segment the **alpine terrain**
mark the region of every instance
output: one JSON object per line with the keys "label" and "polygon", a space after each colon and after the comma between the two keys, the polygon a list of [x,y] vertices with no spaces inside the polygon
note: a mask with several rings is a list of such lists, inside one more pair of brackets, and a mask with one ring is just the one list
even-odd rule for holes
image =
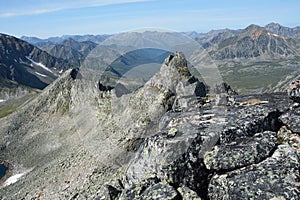
{"label": "alpine terrain", "polygon": [[300,125],[299,27],[291,28],[272,23],[264,27],[252,25],[240,30],[221,29],[203,33],[192,32],[180,33],[151,31],[139,32],[128,32],[112,35],[63,36],[46,39],[27,37],[18,38],[4,34],[0,35],[0,118],[0,199],[6,200],[23,199],[81,199],[122,200],[190,200],[283,199],[298,200],[300,196]]}

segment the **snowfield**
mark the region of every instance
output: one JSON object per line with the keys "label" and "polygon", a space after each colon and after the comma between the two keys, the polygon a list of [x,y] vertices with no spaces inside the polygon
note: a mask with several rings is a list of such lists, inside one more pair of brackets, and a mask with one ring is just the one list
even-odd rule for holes
{"label": "snowfield", "polygon": [[19,173],[21,174],[17,174],[10,177],[4,182],[4,186],[7,186],[12,184],[16,182],[24,175],[26,174],[24,173]]}
{"label": "snowfield", "polygon": [[49,77],[46,75],[42,74],[38,72],[35,72],[35,74],[36,74],[43,77]]}
{"label": "snowfield", "polygon": [[32,63],[41,67],[47,71],[51,72],[52,73],[53,73],[52,70],[45,66],[44,64],[36,62],[29,58],[31,57],[27,56],[26,55],[26,59],[27,59],[32,62]]}

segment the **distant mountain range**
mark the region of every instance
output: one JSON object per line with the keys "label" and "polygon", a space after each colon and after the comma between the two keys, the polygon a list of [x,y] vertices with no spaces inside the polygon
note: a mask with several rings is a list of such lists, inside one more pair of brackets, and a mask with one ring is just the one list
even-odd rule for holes
{"label": "distant mountain range", "polygon": [[0,66],[1,86],[6,87],[12,83],[42,89],[58,77],[66,69],[74,67],[85,67],[95,70],[103,70],[115,76],[120,77],[138,65],[146,65],[142,68],[143,73],[138,70],[133,74],[137,77],[147,79],[159,69],[146,64],[157,64],[162,62],[164,57],[171,52],[182,51],[191,59],[197,60],[198,55],[193,54],[193,49],[200,48],[206,52],[206,56],[221,72],[223,79],[242,92],[253,92],[262,91],[270,85],[274,85],[284,77],[298,70],[300,63],[299,53],[300,49],[300,27],[288,28],[272,22],[264,27],[250,25],[244,29],[234,30],[227,29],[213,30],[207,33],[187,32],[181,33],[169,32],[146,31],[141,33],[133,32],[128,32],[112,35],[69,35],[44,39],[23,36],[19,39],[4,34],[0,34]]}
{"label": "distant mountain range", "polygon": [[66,40],[71,39],[72,39],[79,42],[90,41],[97,43],[100,43],[107,39],[107,38],[111,36],[112,35],[63,35],[65,36],[57,37],[51,37],[46,39],[36,38],[38,37],[23,36],[19,39],[21,39],[30,43],[37,46],[41,46],[44,44],[58,44]]}
{"label": "distant mountain range", "polygon": [[81,62],[83,61],[90,51],[96,47],[97,45],[96,43],[89,41],[84,41],[80,42],[75,40],[71,38],[69,38],[57,44],[50,44],[42,46],[40,48],[46,51],[51,55],[57,58],[60,58],[66,60],[79,67]]}
{"label": "distant mountain range", "polygon": [[[261,27],[255,25],[251,25],[242,31],[238,31],[238,34],[233,34],[230,32],[226,31],[222,33],[223,39],[219,41],[217,47],[210,50],[210,55],[218,60],[228,59],[243,58],[250,58],[261,57],[268,58],[281,57],[285,58],[293,56],[297,56],[298,52],[295,40],[281,35],[274,34],[269,32],[265,29]],[[232,35],[231,38],[227,36]]]}

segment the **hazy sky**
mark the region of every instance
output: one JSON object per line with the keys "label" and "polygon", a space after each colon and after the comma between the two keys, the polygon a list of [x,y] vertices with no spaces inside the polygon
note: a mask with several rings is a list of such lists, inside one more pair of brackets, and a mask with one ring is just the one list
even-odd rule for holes
{"label": "hazy sky", "polygon": [[18,37],[24,35],[44,38],[52,36],[59,36],[69,34],[108,34],[144,28],[157,28],[178,31],[189,31],[206,32],[212,29],[229,28],[234,29],[243,28],[253,23],[263,26],[271,22],[277,22],[283,25],[293,27],[300,26],[300,0],[294,0],[203,0],[112,0],[108,1],[100,0],[0,0],[0,32],[13,35]]}

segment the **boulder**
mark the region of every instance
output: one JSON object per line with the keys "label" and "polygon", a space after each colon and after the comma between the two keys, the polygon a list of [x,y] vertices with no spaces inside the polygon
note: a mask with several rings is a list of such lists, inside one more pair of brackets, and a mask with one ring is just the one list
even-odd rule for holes
{"label": "boulder", "polygon": [[128,189],[124,190],[119,199],[120,200],[158,200],[162,199],[167,200],[177,200],[181,199],[179,194],[172,186],[165,182],[158,182],[159,180],[155,178],[153,178],[132,186]]}
{"label": "boulder", "polygon": [[256,134],[252,137],[247,137],[241,138],[237,141],[229,144],[221,145],[216,145],[213,150],[206,153],[204,159],[205,164],[208,169],[212,169],[217,171],[226,170],[231,170],[257,163],[268,157],[275,147],[276,139],[276,133],[274,132],[267,131],[265,132]]}
{"label": "boulder", "polygon": [[259,163],[255,164],[223,174],[218,174],[213,176],[210,182],[208,190],[208,196],[210,200],[249,199],[289,199],[294,200],[299,199],[300,194],[299,187],[299,181],[298,179],[299,175],[300,160],[294,149],[287,145],[279,145],[273,155],[264,160]]}
{"label": "boulder", "polygon": [[293,132],[296,133],[300,133],[300,108],[296,108],[296,109],[291,110],[287,112],[282,115],[281,115],[279,119]]}

